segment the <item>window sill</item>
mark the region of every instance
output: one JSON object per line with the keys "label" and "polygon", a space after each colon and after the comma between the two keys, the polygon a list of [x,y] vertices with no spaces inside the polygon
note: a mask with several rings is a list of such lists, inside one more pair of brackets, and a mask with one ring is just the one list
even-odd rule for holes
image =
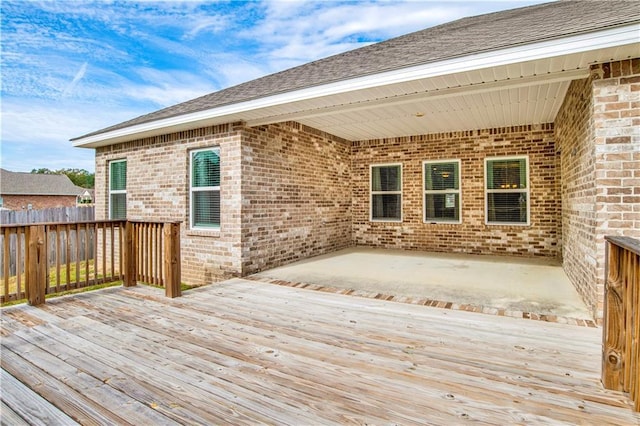
{"label": "window sill", "polygon": [[214,237],[220,237],[220,228],[212,228],[210,229],[190,229],[186,230],[185,234],[188,236],[193,236]]}
{"label": "window sill", "polygon": [[458,225],[462,224],[462,221],[453,221],[431,220],[427,220],[422,222],[425,224],[430,225]]}
{"label": "window sill", "polygon": [[510,227],[514,226],[521,227],[527,227],[532,225],[530,223],[514,222],[485,222],[486,227],[487,226],[505,226]]}

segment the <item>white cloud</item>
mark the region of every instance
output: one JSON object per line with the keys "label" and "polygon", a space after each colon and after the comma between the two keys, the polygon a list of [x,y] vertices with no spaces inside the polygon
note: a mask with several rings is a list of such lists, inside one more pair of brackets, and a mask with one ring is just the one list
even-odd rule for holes
{"label": "white cloud", "polygon": [[86,72],[88,64],[87,62],[84,62],[77,73],[76,74],[73,79],[69,84],[63,91],[62,95],[63,97],[67,97],[73,90],[78,83],[84,76]]}
{"label": "white cloud", "polygon": [[151,68],[139,68],[134,71],[140,78],[142,82],[136,82],[130,81],[119,87],[111,89],[115,92],[111,96],[132,99],[138,102],[150,102],[163,107],[186,101],[206,94],[215,90],[212,84],[207,78],[197,74],[180,70],[174,70],[162,71]]}
{"label": "white cloud", "polygon": [[245,30],[242,36],[261,40],[260,53],[269,63],[277,64],[291,62],[302,63],[339,53],[369,44],[464,17],[512,7],[522,6],[537,1],[513,2],[509,4],[504,2],[434,1],[392,1],[378,2],[374,1],[350,2],[306,2],[274,0],[263,3],[265,7],[265,18],[252,27]]}
{"label": "white cloud", "polygon": [[101,104],[80,104],[54,100],[3,98],[2,111],[2,167],[16,171],[29,171],[33,168],[45,167],[49,168],[78,167],[93,171],[93,150],[73,148],[69,139],[128,119],[140,115],[146,111],[123,108],[107,112]]}
{"label": "white cloud", "polygon": [[193,22],[193,28],[186,33],[182,38],[188,40],[194,38],[201,33],[205,32],[209,32],[218,33],[226,28],[226,21],[223,17],[217,16],[211,17],[205,17],[198,19]]}

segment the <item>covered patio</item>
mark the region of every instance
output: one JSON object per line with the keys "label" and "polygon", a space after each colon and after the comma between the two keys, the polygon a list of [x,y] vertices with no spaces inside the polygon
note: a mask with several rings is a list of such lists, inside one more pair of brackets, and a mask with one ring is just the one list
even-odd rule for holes
{"label": "covered patio", "polygon": [[382,298],[456,309],[477,311],[508,316],[543,319],[549,321],[593,325],[593,318],[558,262],[551,259],[531,259],[502,256],[486,256],[370,248],[364,247],[353,247],[255,274],[249,278],[283,284],[328,289],[367,297]]}
{"label": "covered patio", "polygon": [[2,424],[293,424],[421,424],[448,425],[471,421],[481,424],[569,424],[636,425],[640,419],[623,393],[604,390],[600,381],[601,329],[486,315],[274,285],[239,278],[186,292],[180,299],[165,298],[161,289],[145,286],[113,288],[53,299],[40,307],[21,305],[3,309],[0,319],[2,327]]}

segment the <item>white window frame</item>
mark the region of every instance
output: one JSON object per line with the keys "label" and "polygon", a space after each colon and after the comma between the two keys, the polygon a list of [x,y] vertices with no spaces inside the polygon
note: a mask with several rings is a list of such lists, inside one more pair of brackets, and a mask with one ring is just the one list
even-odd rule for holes
{"label": "white window frame", "polygon": [[[117,160],[112,160],[108,162],[108,180],[109,184],[108,205],[108,214],[110,220],[121,220],[126,219],[127,209],[125,208],[125,218],[118,218],[114,219],[112,209],[112,195],[119,194],[125,194],[125,199],[127,194],[126,183],[124,190],[112,190],[112,165],[118,163],[126,163],[128,159],[119,159]],[[125,205],[126,207],[126,199],[125,201]]]}
{"label": "white window frame", "polygon": [[[403,170],[402,163],[386,163],[382,164],[374,164],[370,165],[369,184],[369,191],[370,195],[369,199],[370,209],[370,216],[369,218],[371,222],[386,222],[401,223],[403,220]],[[381,167],[395,167],[400,166],[400,191],[373,191],[373,169]],[[373,214],[373,199],[374,195],[400,195],[400,219],[389,219],[385,218],[381,219],[374,219]]]}
{"label": "white window frame", "polygon": [[[530,204],[530,171],[529,158],[526,154],[519,156],[509,156],[489,157],[485,158],[484,165],[485,212],[485,225],[520,226],[530,226],[531,205]],[[493,222],[489,221],[489,193],[522,193],[526,194],[526,222]],[[489,161],[524,160],[525,160],[526,178],[526,187],[524,190],[520,188],[512,189],[488,189],[488,165]]]}
{"label": "white window frame", "polygon": [[[443,160],[426,160],[422,162],[422,174],[423,196],[423,223],[429,223],[462,224],[462,179],[461,174],[462,176],[461,159],[445,159]],[[435,164],[442,164],[445,163],[457,163],[458,167],[458,189],[432,190],[427,190],[426,185],[426,170],[428,165]],[[452,193],[458,195],[458,220],[436,219],[427,219],[427,194],[450,194]]]}
{"label": "white window frame", "polygon": [[[222,207],[221,186],[193,187],[193,162],[194,154],[206,151],[217,151],[218,156],[220,156],[220,149],[219,145],[214,147],[209,147],[197,149],[189,151],[189,199],[189,206],[190,230],[208,231],[219,231],[221,227],[221,223],[211,226],[194,226],[194,210],[193,206],[194,200],[193,192],[216,191],[220,194],[219,200],[220,198],[220,222],[222,222],[222,213],[221,209]],[[221,168],[220,172],[222,175],[222,161],[221,159],[220,169]],[[222,180],[222,176],[220,176],[220,183]]]}

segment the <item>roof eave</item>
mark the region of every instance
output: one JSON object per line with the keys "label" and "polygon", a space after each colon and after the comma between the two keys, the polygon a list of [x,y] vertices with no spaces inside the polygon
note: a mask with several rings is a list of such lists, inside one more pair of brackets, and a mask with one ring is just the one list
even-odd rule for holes
{"label": "roof eave", "polygon": [[640,30],[640,21],[632,24],[625,25],[559,38],[438,61],[372,75],[368,75],[265,97],[144,123],[72,140],[73,147],[96,148],[128,141],[233,121],[245,121],[244,113],[274,106],[391,84],[487,68],[560,56],[637,43]]}

